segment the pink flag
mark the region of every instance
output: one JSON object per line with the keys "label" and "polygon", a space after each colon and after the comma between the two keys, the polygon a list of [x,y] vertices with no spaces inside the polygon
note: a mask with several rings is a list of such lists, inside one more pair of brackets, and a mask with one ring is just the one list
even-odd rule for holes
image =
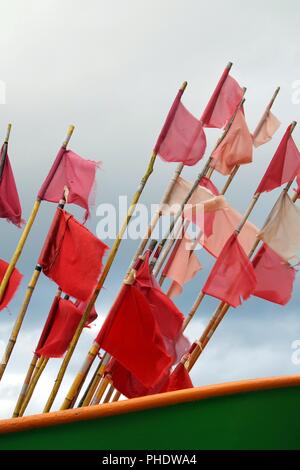
{"label": "pink flag", "polygon": [[192,243],[190,237],[185,233],[181,239],[177,240],[173,250],[174,254],[173,258],[172,253],[163,272],[165,276],[173,281],[168,291],[167,296],[172,297],[181,293],[185,284],[195,277],[196,273],[201,270],[202,266],[194,252],[192,251]]}
{"label": "pink flag", "polygon": [[[184,215],[186,219],[196,224],[202,231],[204,236],[201,242],[206,250],[216,257],[219,256],[225,244],[242,219],[242,215],[229,205],[223,196],[217,196],[201,203],[186,209]],[[247,221],[240,233],[238,237],[239,243],[248,255],[257,238],[259,231],[253,224]]]}
{"label": "pink flag", "polygon": [[[0,303],[0,311],[7,307],[10,302],[13,298],[20,284],[23,277],[23,275],[15,268],[14,268],[3,297]],[[8,267],[8,263],[0,258],[0,283],[1,283],[4,276]]]}
{"label": "pink flag", "polygon": [[203,123],[204,127],[215,128],[224,128],[236,110],[243,97],[243,90],[239,85],[236,80],[229,75],[229,69],[226,68],[204,112],[201,119]]}
{"label": "pink flag", "polygon": [[261,126],[260,123],[258,127],[253,133],[253,146],[258,147],[266,143],[271,140],[271,139],[275,133],[279,128],[281,124],[277,117],[271,113],[271,111],[270,110],[267,116],[264,120]]}
{"label": "pink flag", "polygon": [[[7,154],[4,163],[3,172],[0,181],[0,218],[5,218],[17,226],[20,227],[24,221],[22,219],[22,214],[20,202],[13,173],[10,163],[8,155]],[[2,149],[0,154],[2,154]]]}
{"label": "pink flag", "polygon": [[282,258],[266,244],[263,244],[255,256],[252,262],[255,272],[257,280],[257,284],[253,295],[277,304],[284,305],[288,303],[292,295],[294,281],[295,279],[295,269],[286,261]]}
{"label": "pink flag", "polygon": [[70,150],[61,150],[58,155],[53,165],[38,194],[39,199],[57,203],[61,200],[64,194],[65,188],[67,192],[67,200],[68,204],[73,203],[85,209],[85,221],[88,217],[90,212],[90,207],[94,202],[93,200],[94,192],[96,171],[101,163],[84,159]]}
{"label": "pink flag", "polygon": [[191,166],[195,165],[203,156],[206,148],[206,139],[201,122],[188,111],[180,101],[177,109],[164,140],[160,144],[158,148],[156,145],[157,152],[163,160],[170,162],[182,162],[184,165]]}
{"label": "pink flag", "polygon": [[258,193],[267,192],[279,187],[283,184],[294,180],[294,179],[300,172],[300,153],[291,135],[291,124],[287,129],[271,161],[256,191]]}
{"label": "pink flag", "polygon": [[245,300],[254,292],[256,285],[256,278],[254,269],[249,259],[237,240],[235,232],[228,240],[211,271],[209,276],[202,290],[206,294],[217,298],[233,307],[237,307],[242,304],[242,299]]}
{"label": "pink flag", "polygon": [[235,166],[252,162],[253,148],[252,136],[249,131],[243,112],[239,110],[236,115],[232,125],[226,136],[217,148],[212,155],[213,160],[211,166],[224,175],[229,175]]}

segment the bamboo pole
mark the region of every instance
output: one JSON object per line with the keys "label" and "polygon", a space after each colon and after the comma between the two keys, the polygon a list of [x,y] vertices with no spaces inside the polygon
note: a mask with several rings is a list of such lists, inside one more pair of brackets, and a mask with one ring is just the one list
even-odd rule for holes
{"label": "bamboo pole", "polygon": [[[0,288],[0,301],[1,301],[5,292],[7,285],[15,267],[20,257],[24,247],[26,241],[36,217],[40,207],[41,201],[38,197],[34,203],[34,204],[30,215],[24,228],[16,248],[14,254],[13,254],[1,283]],[[74,130],[74,126],[72,124],[68,129],[66,137],[62,145],[62,149],[66,149]],[[2,376],[0,372],[0,381]]]}
{"label": "bamboo pole", "polygon": [[[42,270],[42,266],[37,263],[35,267],[31,278],[27,287],[23,301],[16,320],[14,325],[1,362],[0,367],[0,380],[1,380],[5,371],[13,350],[19,334],[21,328],[30,302],[34,291],[39,279]],[[63,209],[65,204],[65,199],[61,199],[58,205],[58,209]]]}
{"label": "bamboo pole", "polygon": [[94,395],[105,370],[105,367],[108,363],[110,359],[108,353],[105,353],[102,360],[101,359],[100,363],[95,372],[90,383],[87,388],[85,394],[82,399],[82,400],[79,405],[80,406],[88,406],[90,403]]}
{"label": "bamboo pole", "polygon": [[[146,172],[142,178],[137,190],[133,198],[122,226],[111,249],[97,285],[90,299],[83,315],[67,351],[50,394],[43,411],[44,413],[49,412],[55,399],[69,363],[78,342],[80,336],[85,324],[102,288],[108,274],[116,256],[124,234],[128,226],[138,202],[149,178],[153,171],[157,154],[153,152],[150,159]],[[187,84],[185,81],[181,88],[184,90]]]}
{"label": "bamboo pole", "polygon": [[108,403],[110,400],[115,390],[114,386],[111,383],[108,391],[103,401],[103,403]]}
{"label": "bamboo pole", "polygon": [[112,402],[114,402],[118,401],[121,395],[121,393],[117,390],[116,390],[112,400]]}
{"label": "bamboo pole", "polygon": [[35,374],[32,378],[29,385],[27,392],[21,405],[20,410],[18,415],[19,417],[23,416],[24,413],[28,405],[34,391],[37,383],[45,368],[49,360],[48,358],[42,357],[38,365],[37,363]]}
{"label": "bamboo pole", "polygon": [[91,402],[91,406],[93,406],[99,404],[107,388],[110,384],[110,378],[107,376],[106,376],[102,378],[94,396]]}
{"label": "bamboo pole", "polygon": [[2,148],[0,159],[0,182],[1,182],[4,169],[7,155],[9,138],[10,136],[12,125],[10,122],[7,127],[7,130],[4,142]]}

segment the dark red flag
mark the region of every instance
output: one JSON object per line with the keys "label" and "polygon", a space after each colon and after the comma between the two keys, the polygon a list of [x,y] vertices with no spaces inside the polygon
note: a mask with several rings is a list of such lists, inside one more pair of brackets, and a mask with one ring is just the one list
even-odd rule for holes
{"label": "dark red flag", "polygon": [[[14,296],[20,284],[23,277],[23,276],[15,267],[10,278],[6,289],[3,297],[0,303],[0,311],[7,307],[7,306]],[[3,260],[0,259],[0,283],[1,283],[7,269],[8,265],[8,263]]]}
{"label": "dark red flag", "polygon": [[90,297],[97,283],[102,267],[102,259],[106,250],[108,247],[91,233],[88,229],[78,222],[72,215],[58,208],[38,262],[42,266],[44,274],[57,283],[63,291],[77,299],[85,301]]}
{"label": "dark red flag", "polygon": [[[49,358],[54,358],[61,357],[65,354],[74,335],[85,309],[80,308],[79,304],[74,303],[70,300],[60,298],[56,296],[53,302],[46,322],[36,349],[36,354]],[[95,311],[93,311],[86,325],[87,327],[95,318]]]}
{"label": "dark red flag", "polygon": [[283,184],[294,180],[294,179],[300,172],[300,153],[291,135],[291,124],[287,129],[271,161],[255,193],[260,193],[273,190]]}
{"label": "dark red flag", "polygon": [[203,293],[217,298],[227,303],[233,307],[241,306],[242,300],[246,300],[253,293],[256,286],[256,278],[254,269],[249,259],[237,240],[237,235],[234,233],[227,241],[211,271],[203,289]]}
{"label": "dark red flag", "polygon": [[[22,212],[19,198],[15,181],[12,169],[10,163],[8,155],[6,155],[2,175],[0,179],[0,218],[5,218],[17,226],[20,227],[24,221],[22,219]],[[1,150],[0,156],[2,153],[2,148]]]}
{"label": "dark red flag", "polygon": [[296,272],[293,267],[266,244],[263,244],[257,253],[252,262],[255,272],[257,280],[257,284],[253,295],[277,304],[284,305],[288,303],[292,295],[294,281]]}
{"label": "dark red flag", "polygon": [[186,389],[191,388],[193,388],[193,384],[191,380],[188,372],[184,365],[185,364],[179,363],[170,375],[168,380],[167,382],[161,391],[164,392],[168,392]]}

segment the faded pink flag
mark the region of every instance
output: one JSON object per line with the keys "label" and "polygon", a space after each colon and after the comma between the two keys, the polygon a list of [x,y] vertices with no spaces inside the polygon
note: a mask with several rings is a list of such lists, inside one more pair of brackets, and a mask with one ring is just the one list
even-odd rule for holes
{"label": "faded pink flag", "polygon": [[24,221],[22,219],[22,212],[19,198],[15,181],[12,169],[10,163],[8,155],[6,156],[4,164],[3,171],[0,182],[0,218],[4,218],[11,222],[17,226],[20,227]]}
{"label": "faded pink flag", "polygon": [[235,166],[252,162],[253,148],[253,144],[252,137],[249,131],[243,112],[239,110],[236,115],[231,127],[224,139],[213,153],[212,156],[213,160],[211,166],[224,175],[229,175]]}
{"label": "faded pink flag", "polygon": [[253,143],[254,147],[258,147],[266,143],[271,140],[271,139],[275,133],[279,128],[281,124],[281,123],[273,113],[270,110],[267,116],[264,120],[262,125],[259,124],[258,126],[253,133]]}
{"label": "faded pink flag", "polygon": [[[73,203],[85,209],[85,220],[89,217],[90,211],[90,206],[94,203],[93,199],[96,173],[97,167],[98,169],[101,163],[84,159],[71,150],[65,150],[62,156],[59,154],[53,165],[37,196],[42,200],[57,203],[63,198],[65,188],[67,193],[67,204]],[[55,167],[53,172],[54,164]]]}
{"label": "faded pink flag", "polygon": [[191,166],[195,165],[203,156],[206,148],[206,137],[203,128],[202,123],[189,112],[181,102],[180,102],[166,135],[157,150],[162,159],[169,162],[182,162],[184,165]]}
{"label": "faded pink flag", "polygon": [[173,250],[175,255],[174,257],[170,256],[170,263],[167,263],[163,273],[165,276],[173,281],[169,289],[167,294],[170,298],[181,293],[185,284],[195,277],[196,274],[201,270],[202,266],[192,249],[193,244],[188,234],[184,233],[181,239],[177,240],[176,245]]}
{"label": "faded pink flag", "polygon": [[[229,205],[223,196],[217,196],[199,205],[186,209],[184,215],[186,219],[196,224],[203,231],[204,235],[201,242],[206,250],[214,256],[218,257],[227,241],[241,221],[243,216]],[[251,222],[247,221],[238,236],[238,241],[246,253],[249,254],[257,238],[259,230]]]}

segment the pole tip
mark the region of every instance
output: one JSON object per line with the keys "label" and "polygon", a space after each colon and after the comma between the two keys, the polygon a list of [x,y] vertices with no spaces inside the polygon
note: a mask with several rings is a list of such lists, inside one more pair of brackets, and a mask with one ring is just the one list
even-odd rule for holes
{"label": "pole tip", "polygon": [[226,67],[226,68],[230,70],[232,68],[233,64],[233,62],[229,61]]}
{"label": "pole tip", "polygon": [[295,128],[297,124],[297,121],[292,121],[291,126],[290,133],[292,133]]}
{"label": "pole tip", "polygon": [[74,131],[75,127],[74,125],[69,125],[67,132],[67,135],[65,141],[63,143],[63,147],[66,148],[69,142]]}
{"label": "pole tip", "polygon": [[184,91],[187,86],[187,81],[184,81],[180,88],[181,91]]}
{"label": "pole tip", "polygon": [[11,131],[12,125],[11,123],[8,123],[6,136],[5,139],[5,143],[8,143]]}

